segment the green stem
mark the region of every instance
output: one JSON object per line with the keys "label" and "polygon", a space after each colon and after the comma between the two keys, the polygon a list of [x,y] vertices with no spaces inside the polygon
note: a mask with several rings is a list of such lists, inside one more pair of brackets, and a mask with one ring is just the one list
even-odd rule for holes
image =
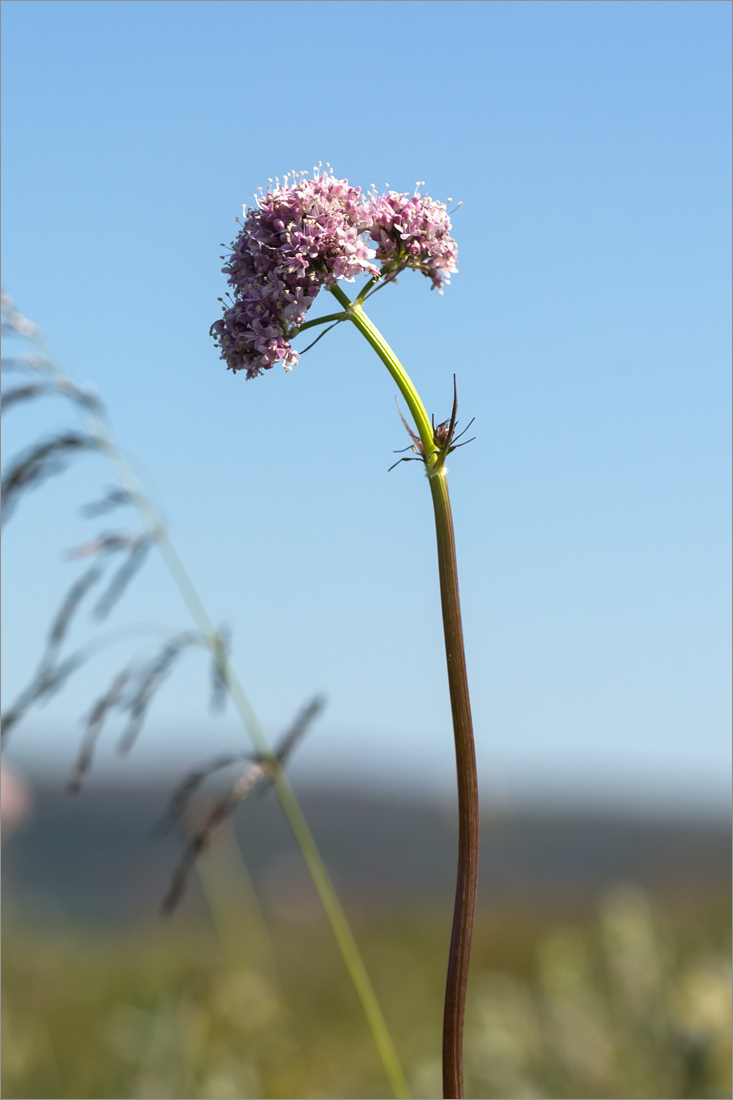
{"label": "green stem", "polygon": [[363,302],[368,296],[372,288],[379,280],[379,276],[375,276],[370,278],[356,297],[356,302]]}
{"label": "green stem", "polygon": [[292,331],[295,336],[312,327],[327,323],[346,319],[344,312],[339,312],[321,317],[305,322]]}
{"label": "green stem", "polygon": [[429,467],[433,467],[437,459],[437,449],[434,442],[432,424],[418,393],[398,358],[357,302],[352,303],[337,284],[329,289],[343,307],[349,318],[372,346],[396,382],[408,406],[424,449],[424,454]]}
{"label": "green stem", "polygon": [[461,616],[454,534],[445,460],[450,441],[442,448],[436,444],[431,424],[419,395],[395,354],[357,303],[351,304],[337,285],[330,290],[343,306],[350,319],[373,347],[394,378],[413,416],[424,451],[435,516],[442,611],[457,768],[459,827],[457,880],[453,923],[446,985],[443,1032],[443,1085],[445,1098],[461,1098],[463,1094],[462,1050],[464,1017],[478,874],[479,832],[479,811],[476,761]]}
{"label": "green stem", "polygon": [[292,788],[283,777],[274,782],[283,809],[314,884],[345,962],[395,1097],[409,1100],[411,1094],[375,994],[343,909],[334,890],[313,837]]}

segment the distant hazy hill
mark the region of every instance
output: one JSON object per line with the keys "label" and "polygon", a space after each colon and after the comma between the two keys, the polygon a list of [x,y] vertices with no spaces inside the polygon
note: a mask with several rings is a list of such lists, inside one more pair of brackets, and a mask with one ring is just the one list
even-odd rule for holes
{"label": "distant hazy hill", "polygon": [[[480,889],[492,907],[585,905],[611,882],[627,879],[676,900],[730,889],[730,838],[727,830],[714,825],[602,816],[524,815],[488,819],[483,826]],[[33,816],[12,834],[3,850],[3,875],[6,904],[44,921],[117,919],[155,913],[183,844],[181,835],[161,841],[150,836],[167,803],[170,787],[91,790],[72,800],[56,789],[35,792]],[[450,906],[455,869],[456,826],[453,818],[434,804],[374,799],[358,793],[327,791],[301,793],[306,815],[339,890],[356,908],[430,902]],[[285,914],[308,908],[311,888],[273,792],[244,804],[236,815],[236,833],[247,866],[265,905]],[[200,905],[194,883],[184,905]]]}

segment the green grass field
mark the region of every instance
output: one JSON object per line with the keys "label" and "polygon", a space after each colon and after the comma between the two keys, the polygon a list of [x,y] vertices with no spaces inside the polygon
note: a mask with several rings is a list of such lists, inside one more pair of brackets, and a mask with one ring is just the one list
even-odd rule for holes
{"label": "green grass field", "polygon": [[[201,863],[202,884],[212,917],[185,909],[168,923],[152,919],[122,928],[33,926],[9,905],[3,931],[3,1097],[135,1098],[382,1097],[391,1093],[326,924],[316,911],[286,920],[264,915],[245,874],[236,873],[226,841]],[[466,1026],[466,1095],[470,1097],[599,1098],[725,1097],[731,1095],[729,907],[726,899],[692,898],[687,906],[666,907],[635,887],[619,885],[606,892],[595,909],[555,915],[519,910],[492,916],[483,906],[477,927]],[[440,1029],[450,904],[442,912],[427,908],[355,915],[354,928],[415,1097],[440,1096]]]}

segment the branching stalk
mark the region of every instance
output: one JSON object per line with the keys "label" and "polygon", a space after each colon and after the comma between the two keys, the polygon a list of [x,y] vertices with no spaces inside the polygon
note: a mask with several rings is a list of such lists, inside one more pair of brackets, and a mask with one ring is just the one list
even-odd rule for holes
{"label": "branching stalk", "polygon": [[332,322],[337,322],[346,319],[346,315],[342,312],[331,314],[308,321],[303,322],[297,329],[298,333],[305,331],[313,327]]}

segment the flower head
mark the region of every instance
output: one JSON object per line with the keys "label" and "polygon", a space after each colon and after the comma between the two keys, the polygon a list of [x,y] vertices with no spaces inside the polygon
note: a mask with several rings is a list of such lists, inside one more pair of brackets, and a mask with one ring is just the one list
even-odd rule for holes
{"label": "flower head", "polygon": [[433,287],[441,291],[443,284],[450,282],[449,274],[456,272],[457,248],[455,240],[450,236],[451,224],[446,205],[416,191],[412,196],[391,191],[382,195],[372,194],[367,203],[371,223],[370,236],[378,245],[376,257],[382,264],[383,277],[394,279],[399,272],[407,267],[416,269],[431,278]]}
{"label": "flower head", "polygon": [[223,269],[235,295],[211,330],[230,369],[246,371],[248,377],[255,377],[280,361],[288,371],[300,358],[290,343],[290,336],[303,322],[309,308],[321,288],[363,273],[378,277],[379,271],[370,261],[374,255],[363,235],[371,224],[358,189],[328,173],[309,179],[298,179],[269,190],[246,215],[242,230],[232,245],[232,253]]}
{"label": "flower head", "polygon": [[[457,246],[450,234],[451,224],[445,205],[417,192],[411,196],[390,191],[380,196],[374,192],[363,199],[359,188],[316,169],[312,179],[292,175],[257,198],[255,207],[249,209],[223,270],[233,291],[224,305],[223,315],[210,329],[230,370],[244,370],[250,379],[280,362],[289,371],[300,357],[291,343],[320,289],[362,274],[392,281],[406,266],[423,272],[440,291],[456,268]],[[367,233],[377,244],[377,250],[370,248]],[[381,269],[370,262],[375,258],[381,261]]]}

